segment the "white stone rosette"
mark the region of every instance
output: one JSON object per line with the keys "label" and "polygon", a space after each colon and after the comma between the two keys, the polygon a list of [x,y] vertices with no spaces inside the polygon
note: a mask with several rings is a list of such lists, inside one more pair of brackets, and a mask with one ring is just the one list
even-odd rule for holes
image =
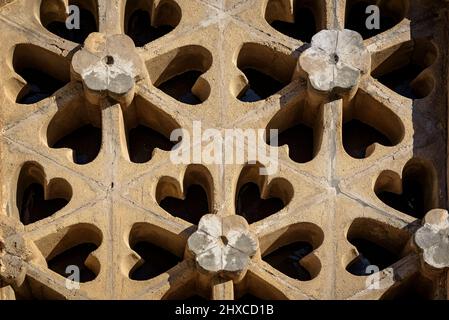
{"label": "white stone rosette", "polygon": [[422,258],[425,264],[435,269],[445,269],[449,268],[449,215],[446,210],[436,209],[431,211],[425,216],[422,227],[415,233],[414,240],[417,246],[422,253]]}
{"label": "white stone rosette", "polygon": [[324,30],[316,34],[312,39],[310,47],[301,54],[299,60],[297,69],[300,77],[307,78],[312,90],[322,93],[335,93],[343,95],[356,91],[360,80],[363,75],[370,73],[371,61],[371,56],[363,42],[363,39],[359,33],[346,29],[344,30]]}
{"label": "white stone rosette", "polygon": [[99,104],[100,100],[108,96],[122,103],[131,103],[134,95],[135,82],[143,78],[143,63],[135,50],[134,42],[128,36],[119,34],[108,36],[101,33],[92,33],[86,40],[83,48],[75,54],[72,60],[72,76],[77,80],[82,81],[89,101],[94,104]]}
{"label": "white stone rosette", "polygon": [[194,256],[198,268],[203,272],[213,275],[219,275],[224,278],[236,280],[243,277],[247,270],[250,260],[256,253],[258,249],[258,240],[249,230],[248,222],[242,216],[234,216],[220,217],[214,214],[210,214],[202,217],[196,232],[192,234],[188,240],[187,247],[187,252]]}

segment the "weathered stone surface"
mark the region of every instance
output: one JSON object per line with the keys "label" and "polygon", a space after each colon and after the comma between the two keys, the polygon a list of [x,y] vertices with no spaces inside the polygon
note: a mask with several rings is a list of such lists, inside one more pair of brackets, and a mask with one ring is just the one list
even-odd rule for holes
{"label": "weathered stone surface", "polygon": [[[316,52],[315,76],[321,91],[308,84],[308,75],[298,64],[305,40],[298,41],[269,25],[274,20],[293,22],[299,1],[270,0],[82,1],[70,1],[84,5],[97,21],[96,29],[103,33],[86,40],[85,77],[69,69],[82,44],[59,36],[50,30],[48,23],[64,21],[68,0],[8,0],[0,9],[2,33],[0,51],[1,108],[0,171],[2,212],[20,222],[22,204],[18,199],[30,181],[41,184],[46,201],[65,196],[59,181],[66,180],[71,199],[67,206],[48,217],[26,226],[24,236],[33,239],[43,256],[38,266],[31,260],[28,276],[35,279],[24,286],[32,290],[29,298],[146,299],[172,298],[174,294],[186,298],[194,294],[214,299],[249,293],[263,299],[379,299],[389,288],[399,287],[401,279],[409,279],[417,271],[414,256],[402,258],[400,254],[417,218],[390,206],[379,199],[375,192],[408,193],[403,181],[423,181],[427,207],[446,207],[447,143],[447,25],[440,7],[432,13],[410,1],[410,14],[396,26],[363,41],[371,56],[373,75],[354,65],[362,62],[346,45],[340,44],[342,50],[350,50],[340,69],[330,46]],[[209,281],[221,273],[201,270],[191,255],[154,275],[154,280],[136,281],[130,277],[145,260],[137,245],[141,241],[148,242],[180,258],[196,223],[168,212],[161,205],[166,198],[174,197],[196,205],[201,200],[189,197],[189,186],[198,185],[206,190],[208,211],[223,217],[235,215],[242,203],[257,205],[260,195],[239,199],[246,183],[258,184],[261,199],[269,206],[282,200],[285,208],[270,213],[248,227],[259,242],[259,250],[250,261],[246,278],[237,285],[235,281]],[[238,163],[216,165],[201,159],[179,164],[171,163],[170,153],[157,148],[148,163],[134,163],[135,159],[152,152],[154,130],[167,138],[175,128],[182,128],[193,137],[196,133],[192,121],[201,121],[203,131],[213,129],[221,132],[230,129],[264,131],[268,126],[285,134],[287,145],[270,149],[279,151],[279,170],[263,179],[245,164],[253,160],[269,165],[264,159],[248,159],[246,152]],[[347,266],[364,251],[351,243],[354,238],[362,238],[384,247],[403,260],[379,273],[383,281],[380,290],[367,290],[366,277],[347,272]],[[86,266],[98,277],[80,285],[80,290],[66,290],[64,276],[53,271],[44,263],[58,254],[69,254],[72,245],[93,241],[98,248],[89,255]],[[345,26],[346,1],[309,1],[319,29],[340,30]],[[172,28],[163,27],[154,34],[163,36],[137,47],[120,37],[115,45],[114,34],[129,33],[127,10],[147,10],[149,19],[135,29],[140,36],[168,23]],[[303,249],[291,251],[293,257],[282,255],[310,274],[311,281],[300,281],[285,268],[269,265],[267,256],[276,256],[276,250],[306,240],[314,251],[306,256]],[[399,68],[415,72],[406,64],[410,61],[424,68],[416,80],[404,78],[426,98],[411,100],[385,85],[375,77],[397,79]],[[18,100],[42,82],[29,80],[22,71],[31,68],[62,82],[56,91],[36,93],[45,97],[24,107]],[[116,52],[127,64],[136,53],[142,61],[144,74],[137,75],[108,67],[118,60],[107,52]],[[420,171],[418,163],[406,164],[417,155],[432,162],[437,180],[427,171]],[[35,169],[20,183],[17,178],[25,163],[31,162],[43,167],[42,173]],[[243,265],[215,263],[213,251],[210,268],[237,270]],[[142,139],[132,131],[141,126],[153,129]],[[400,15],[405,6],[380,2]],[[0,299],[14,299],[14,294],[9,290],[0,290]],[[96,135],[84,134],[84,125],[98,129]],[[303,81],[291,81],[297,65],[300,73]],[[84,150],[100,146],[93,157],[87,157]],[[338,71],[337,83],[326,73],[329,69]],[[77,153],[87,164],[73,162]],[[158,260],[149,252],[148,265]],[[244,261],[250,252],[237,251]],[[352,120],[363,122],[362,126],[351,127]],[[196,106],[185,105],[192,100],[198,101]],[[348,31],[327,31],[336,35]],[[134,103],[123,109],[135,95]],[[140,80],[147,73],[150,81]],[[198,145],[191,144],[191,155]],[[157,189],[160,181],[169,182]],[[39,18],[41,8],[47,13]],[[229,254],[224,248],[218,254]],[[436,46],[427,45],[427,38]]]}
{"label": "weathered stone surface", "polygon": [[436,209],[429,212],[423,220],[423,225],[416,233],[414,238],[417,246],[422,252],[422,257],[425,263],[432,268],[439,269],[449,268],[449,215],[446,210]]}
{"label": "weathered stone surface", "polygon": [[320,93],[334,93],[346,95],[350,92],[354,93],[362,76],[369,73],[371,57],[370,53],[366,48],[360,35],[356,31],[346,30],[324,30],[316,34],[312,39],[311,46],[300,56],[297,68],[300,76],[307,78],[312,89]]}
{"label": "weathered stone surface", "polygon": [[26,275],[26,262],[32,257],[32,253],[28,247],[25,239],[17,233],[17,229],[18,225],[11,222],[7,217],[0,215],[0,283],[19,286],[23,283]]}
{"label": "weathered stone surface", "polygon": [[81,80],[84,85],[87,97],[92,104],[99,104],[100,99],[108,96],[122,103],[130,103],[134,95],[134,90],[135,82],[143,78],[143,64],[138,54],[136,54],[134,44],[131,38],[125,35],[115,35],[109,36],[99,33],[92,33],[86,40],[83,48],[74,55],[72,62],[72,71],[74,78]]}
{"label": "weathered stone surface", "polygon": [[245,219],[239,216],[220,217],[216,215],[211,214],[203,216],[198,226],[198,230],[189,238],[187,250],[194,255],[199,268],[213,275],[218,274],[225,278],[234,279],[242,276],[246,271],[250,259],[256,254],[258,247],[258,240],[249,232],[247,223]]}

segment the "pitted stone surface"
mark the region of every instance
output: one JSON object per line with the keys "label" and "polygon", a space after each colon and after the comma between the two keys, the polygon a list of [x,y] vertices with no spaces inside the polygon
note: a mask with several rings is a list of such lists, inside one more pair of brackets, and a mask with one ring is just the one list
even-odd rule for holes
{"label": "pitted stone surface", "polygon": [[0,216],[0,283],[2,282],[10,285],[14,284],[19,285],[24,281],[26,273],[26,267],[25,262],[31,258],[32,254],[28,247],[25,239],[18,234],[14,227],[5,216]]}
{"label": "pitted stone surface", "polygon": [[194,254],[198,266],[203,270],[214,274],[217,273],[224,277],[233,279],[240,276],[245,273],[250,259],[256,254],[258,247],[258,240],[249,232],[247,223],[245,219],[239,216],[219,217],[216,215],[211,214],[202,217],[197,230],[188,240],[188,251]]}
{"label": "pitted stone surface", "polygon": [[82,81],[87,92],[87,96],[92,103],[97,104],[101,98],[109,96],[120,102],[124,102],[129,101],[134,94],[134,90],[135,82],[143,79],[143,64],[139,56],[135,51],[135,47],[132,39],[125,35],[115,35],[109,36],[99,33],[92,33],[85,41],[84,48],[75,54],[72,61],[72,71],[74,78]]}
{"label": "pitted stone surface", "polygon": [[300,57],[298,65],[299,71],[303,76],[307,77],[312,88],[320,92],[330,92],[334,90],[348,91],[357,87],[362,75],[369,73],[371,62],[371,57],[370,53],[365,46],[362,38],[359,33],[346,29],[344,30],[324,30],[318,33],[312,38],[311,47],[306,50]]}
{"label": "pitted stone surface", "polygon": [[423,226],[415,233],[415,242],[422,252],[422,256],[425,263],[433,268],[440,269],[449,268],[449,213],[445,210],[437,209],[429,212],[424,219]]}

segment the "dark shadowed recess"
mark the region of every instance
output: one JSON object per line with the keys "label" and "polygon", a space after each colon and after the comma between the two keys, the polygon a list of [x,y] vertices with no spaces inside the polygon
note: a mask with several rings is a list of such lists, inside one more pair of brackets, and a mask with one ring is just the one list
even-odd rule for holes
{"label": "dark shadowed recess", "polygon": [[379,267],[379,270],[382,270],[389,266],[393,264],[397,261],[397,255],[378,245],[374,243],[364,239],[352,239],[351,242],[357,249],[360,255],[347,266],[346,270],[351,273],[358,276],[364,276],[369,275],[373,273],[371,266],[375,266]]}
{"label": "dark shadowed recess", "polygon": [[379,143],[385,146],[391,146],[393,145],[386,135],[377,130],[373,127],[366,124],[358,120],[351,120],[343,125],[343,142],[345,150],[349,155],[357,159],[363,159],[367,157],[366,149],[374,143]]}
{"label": "dark shadowed recess", "polygon": [[67,277],[71,275],[71,273],[67,273],[67,267],[71,266],[75,266],[79,268],[80,272],[80,282],[83,283],[91,281],[96,278],[96,274],[85,266],[85,262],[88,257],[91,253],[97,249],[97,245],[90,243],[84,243],[67,250],[52,258],[48,263],[48,267],[53,271],[64,277]]}
{"label": "dark shadowed recess", "polygon": [[159,132],[152,129],[148,127],[143,125],[139,125],[129,131],[128,138],[128,143],[130,159],[133,163],[146,163],[152,159],[153,152],[157,148],[166,151],[170,151],[174,147],[174,143],[172,142]]}
{"label": "dark shadowed recess", "polygon": [[27,84],[18,95],[16,102],[20,104],[25,104],[27,105],[36,103],[51,96],[55,92],[61,88],[65,85],[65,83],[37,69],[29,68],[18,71],[22,77],[27,83]]}
{"label": "dark shadowed recess", "polygon": [[167,271],[173,267],[177,265],[180,260],[179,258],[168,251],[148,242],[139,242],[131,248],[136,252],[137,252],[144,261],[142,265],[131,271],[129,276],[133,280],[141,281],[148,280],[157,276]]}
{"label": "dark shadowed recess", "polygon": [[192,184],[194,185],[189,186],[184,200],[172,197],[166,197],[160,202],[160,206],[165,210],[174,216],[180,218],[189,222],[193,224],[198,224],[202,216],[209,213],[209,206],[208,197],[206,191],[199,185]]}
{"label": "dark shadowed recess", "polygon": [[267,199],[261,199],[260,191],[258,185],[254,183],[247,183],[240,188],[237,199],[237,213],[245,218],[250,224],[261,220],[273,214],[278,212],[283,209],[285,205],[281,199],[275,197]]}
{"label": "dark shadowed recess", "polygon": [[88,124],[81,127],[70,133],[62,138],[53,145],[52,148],[60,149],[61,148],[69,148],[73,150],[73,161],[77,164],[82,165],[87,164],[95,160],[99,153],[101,148],[102,140],[102,134],[101,129]]}
{"label": "dark shadowed recess", "polygon": [[46,27],[49,31],[67,40],[77,43],[82,44],[90,34],[97,31],[97,25],[95,17],[89,10],[84,9],[80,9],[80,29],[72,28],[74,29],[68,29],[65,22],[55,21],[49,23]]}
{"label": "dark shadowed recess", "polygon": [[278,142],[279,146],[288,145],[289,147],[289,157],[294,161],[298,163],[306,163],[314,159],[314,130],[310,127],[303,124],[299,124],[280,133],[278,138]]}
{"label": "dark shadowed recess", "polygon": [[263,260],[270,264],[273,267],[288,276],[295,279],[302,281],[308,281],[312,279],[312,278],[308,270],[301,265],[300,260],[302,259],[313,251],[312,245],[307,242],[300,241],[282,247],[264,257],[263,256]]}
{"label": "dark shadowed recess", "polygon": [[24,190],[19,210],[20,214],[21,222],[25,225],[31,224],[49,217],[63,208],[67,205],[69,201],[65,199],[61,198],[52,199],[46,200],[44,196],[44,187],[38,183],[34,183],[29,186]]}
{"label": "dark shadowed recess", "polygon": [[203,73],[198,71],[188,71],[174,77],[159,85],[158,88],[167,94],[179,101],[186,104],[195,105],[202,103],[202,102],[197,96],[193,94],[192,89],[197,80]]}

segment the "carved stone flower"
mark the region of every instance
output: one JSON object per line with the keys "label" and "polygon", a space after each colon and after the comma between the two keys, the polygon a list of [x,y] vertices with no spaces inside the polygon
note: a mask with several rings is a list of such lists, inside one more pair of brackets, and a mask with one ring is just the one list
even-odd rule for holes
{"label": "carved stone flower", "polygon": [[422,253],[422,257],[425,263],[429,266],[436,269],[442,269],[449,268],[449,215],[446,210],[436,209],[429,212],[424,218],[423,225],[415,234],[414,239],[416,244]]}
{"label": "carved stone flower", "polygon": [[136,52],[133,40],[127,36],[119,34],[110,36],[100,33],[92,33],[86,40],[83,48],[74,55],[72,62],[72,76],[77,80],[82,81],[86,92],[87,99],[92,103],[98,105],[101,99],[108,96],[122,103],[130,104],[134,96],[135,88],[135,82],[143,78],[143,62]]}
{"label": "carved stone flower", "polygon": [[319,93],[336,93],[342,95],[353,94],[357,90],[360,79],[362,75],[369,73],[371,64],[371,55],[363,43],[363,39],[359,33],[346,29],[344,30],[324,30],[316,34],[312,39],[310,47],[301,54],[297,68],[299,77],[306,78],[311,88]]}
{"label": "carved stone flower", "polygon": [[32,252],[28,248],[26,240],[21,236],[17,232],[6,216],[0,216],[0,284],[16,285],[20,286],[24,281],[26,274],[26,264],[25,262],[30,260],[32,256]]}
{"label": "carved stone flower", "polygon": [[220,217],[214,214],[210,214],[202,217],[196,232],[192,234],[188,240],[187,249],[188,254],[193,255],[200,270],[211,275],[219,275],[227,279],[236,280],[243,277],[246,273],[250,259],[255,255],[258,249],[258,241],[256,237],[250,233],[248,224],[244,218],[240,216],[236,216]]}

